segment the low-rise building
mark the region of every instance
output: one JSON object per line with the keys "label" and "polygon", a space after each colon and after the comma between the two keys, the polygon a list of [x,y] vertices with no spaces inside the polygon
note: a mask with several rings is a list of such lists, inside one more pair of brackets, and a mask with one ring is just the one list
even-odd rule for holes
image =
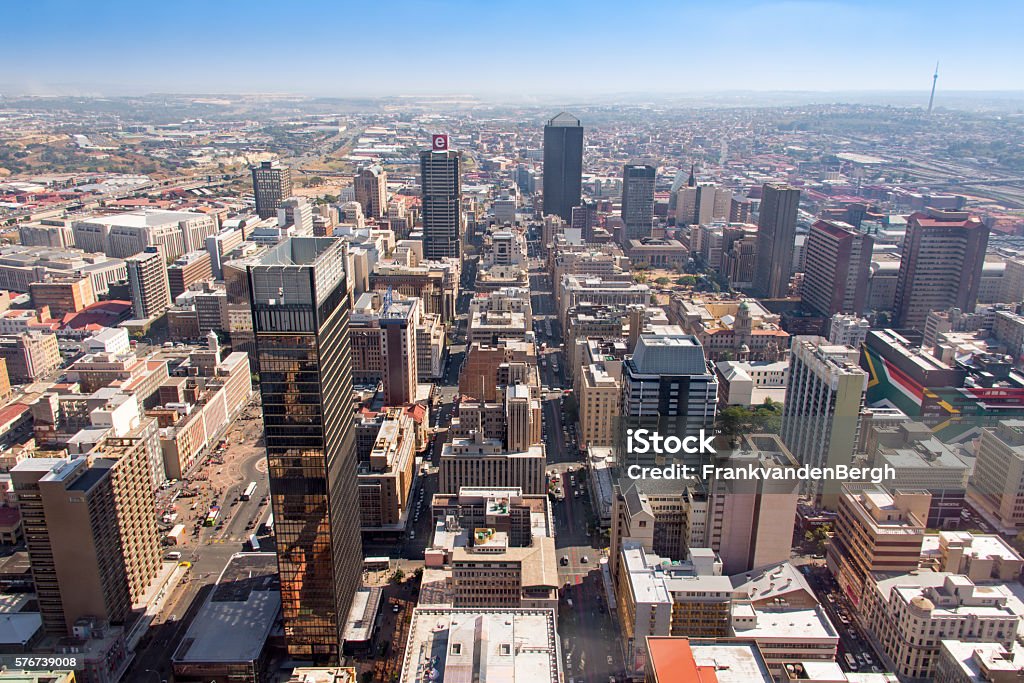
{"label": "low-rise building", "polygon": [[562,683],[562,657],[554,609],[474,609],[419,607],[413,611],[399,683],[418,683],[424,680],[468,680],[476,677],[481,680],[504,677],[513,680],[529,680],[538,683]]}
{"label": "low-rise building", "polygon": [[933,679],[935,683],[1012,683],[1024,677],[1024,647],[1017,641],[1009,649],[998,643],[965,642],[958,640],[941,640]]}
{"label": "low-rise building", "polygon": [[278,576],[276,556],[272,553],[240,553],[233,556],[219,576],[213,589],[190,623],[171,659],[175,680],[199,683],[214,680],[226,680],[254,683],[264,680],[265,668],[269,651],[266,645],[281,611],[280,581]]}

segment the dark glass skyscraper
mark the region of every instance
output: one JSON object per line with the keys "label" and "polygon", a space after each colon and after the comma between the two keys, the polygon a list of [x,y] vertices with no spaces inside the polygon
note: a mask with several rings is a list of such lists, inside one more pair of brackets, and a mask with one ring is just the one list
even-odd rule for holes
{"label": "dark glass skyscraper", "polygon": [[282,201],[292,195],[293,188],[290,168],[282,165],[275,161],[265,161],[251,169],[255,208],[259,217],[263,219],[276,216]]}
{"label": "dark glass skyscraper", "polygon": [[656,169],[652,164],[634,163],[624,165],[623,174],[621,212],[624,225],[622,239],[623,245],[629,240],[650,237],[653,229],[654,219],[654,195],[656,175]]}
{"label": "dark glass skyscraper", "polygon": [[787,296],[793,261],[800,191],[795,188],[781,184],[763,184],[758,221],[757,254],[753,284],[753,290],[757,295],[768,298],[782,298]]}
{"label": "dark glass skyscraper", "polygon": [[564,111],[548,121],[544,129],[543,195],[543,211],[545,215],[557,215],[568,223],[572,221],[572,208],[580,205],[582,180],[583,132],[580,120]]}
{"label": "dark glass skyscraper", "polygon": [[446,257],[461,258],[461,232],[462,226],[461,201],[460,152],[447,149],[447,137],[443,146],[436,142],[434,149],[420,151],[422,194],[422,214],[424,237],[424,255],[426,259],[438,259]]}
{"label": "dark glass skyscraper", "polygon": [[352,430],[350,350],[348,328],[350,311],[343,241],[326,237],[291,237],[271,250],[248,269],[251,301],[277,547],[285,634],[290,655],[324,663],[338,662],[344,625],[353,596],[361,581],[362,559],[356,474],[356,454]]}

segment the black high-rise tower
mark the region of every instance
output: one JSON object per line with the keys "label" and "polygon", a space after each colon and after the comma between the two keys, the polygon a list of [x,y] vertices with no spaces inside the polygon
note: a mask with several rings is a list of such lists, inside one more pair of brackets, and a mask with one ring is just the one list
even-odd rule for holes
{"label": "black high-rise tower", "polygon": [[343,631],[353,597],[361,581],[362,555],[351,401],[351,359],[348,329],[350,312],[344,243],[335,237],[291,237],[272,249],[248,270],[272,503],[274,516],[284,630],[289,654],[294,658],[329,664],[339,662]]}
{"label": "black high-rise tower", "polygon": [[569,223],[572,219],[572,208],[580,205],[582,188],[583,129],[578,118],[563,112],[548,121],[544,129],[543,208],[545,215],[556,215]]}

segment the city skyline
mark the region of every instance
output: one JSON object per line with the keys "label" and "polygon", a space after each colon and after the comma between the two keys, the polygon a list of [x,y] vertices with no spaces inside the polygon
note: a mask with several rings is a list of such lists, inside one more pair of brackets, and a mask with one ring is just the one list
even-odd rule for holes
{"label": "city skyline", "polygon": [[[8,26],[35,25],[45,20],[50,28],[47,41],[22,32],[5,38],[0,58],[31,67],[0,78],[0,91],[7,95],[120,95],[159,92],[188,93],[282,93],[327,96],[454,94],[573,97],[611,93],[810,92],[921,92],[926,107],[936,61],[941,62],[935,104],[941,108],[945,92],[1022,90],[1014,65],[1024,62],[1024,49],[1014,32],[1024,18],[1024,8],[1013,2],[989,2],[963,14],[954,3],[807,2],[736,2],[725,8],[704,2],[677,6],[667,2],[645,2],[624,16],[611,1],[592,3],[566,2],[476,6],[466,2],[402,3],[374,6],[309,2],[304,7],[313,21],[295,23],[302,40],[287,44],[287,50],[265,50],[244,36],[258,36],[268,13],[232,2],[209,6],[186,1],[170,8],[113,2],[92,8],[58,1],[8,7]],[[494,26],[514,26],[522,15],[533,19],[508,40],[518,57],[510,65],[507,50],[494,50]],[[437,43],[427,52],[416,49],[419,42],[436,30],[459,35],[460,40]],[[184,30],[177,17],[188,14],[190,7],[203,15],[204,31]],[[858,49],[838,49],[835,33],[820,28],[838,24]],[[352,35],[363,26],[387,27],[386,41]],[[87,69],[70,71],[67,66],[84,53],[90,55]],[[116,36],[115,49],[99,50],[98,35]],[[940,39],[955,21],[958,40]],[[658,32],[675,24],[682,33],[661,37]],[[374,69],[357,68],[373,59]]]}

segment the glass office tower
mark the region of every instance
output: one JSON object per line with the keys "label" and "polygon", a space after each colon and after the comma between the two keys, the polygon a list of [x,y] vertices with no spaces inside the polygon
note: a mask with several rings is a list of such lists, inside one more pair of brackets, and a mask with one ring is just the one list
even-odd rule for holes
{"label": "glass office tower", "polygon": [[345,621],[354,594],[361,581],[362,559],[356,479],[356,457],[352,429],[350,352],[348,331],[350,304],[345,267],[347,258],[342,240],[326,237],[291,237],[265,254],[248,272],[276,538],[285,634],[290,655],[324,664],[338,661]]}

